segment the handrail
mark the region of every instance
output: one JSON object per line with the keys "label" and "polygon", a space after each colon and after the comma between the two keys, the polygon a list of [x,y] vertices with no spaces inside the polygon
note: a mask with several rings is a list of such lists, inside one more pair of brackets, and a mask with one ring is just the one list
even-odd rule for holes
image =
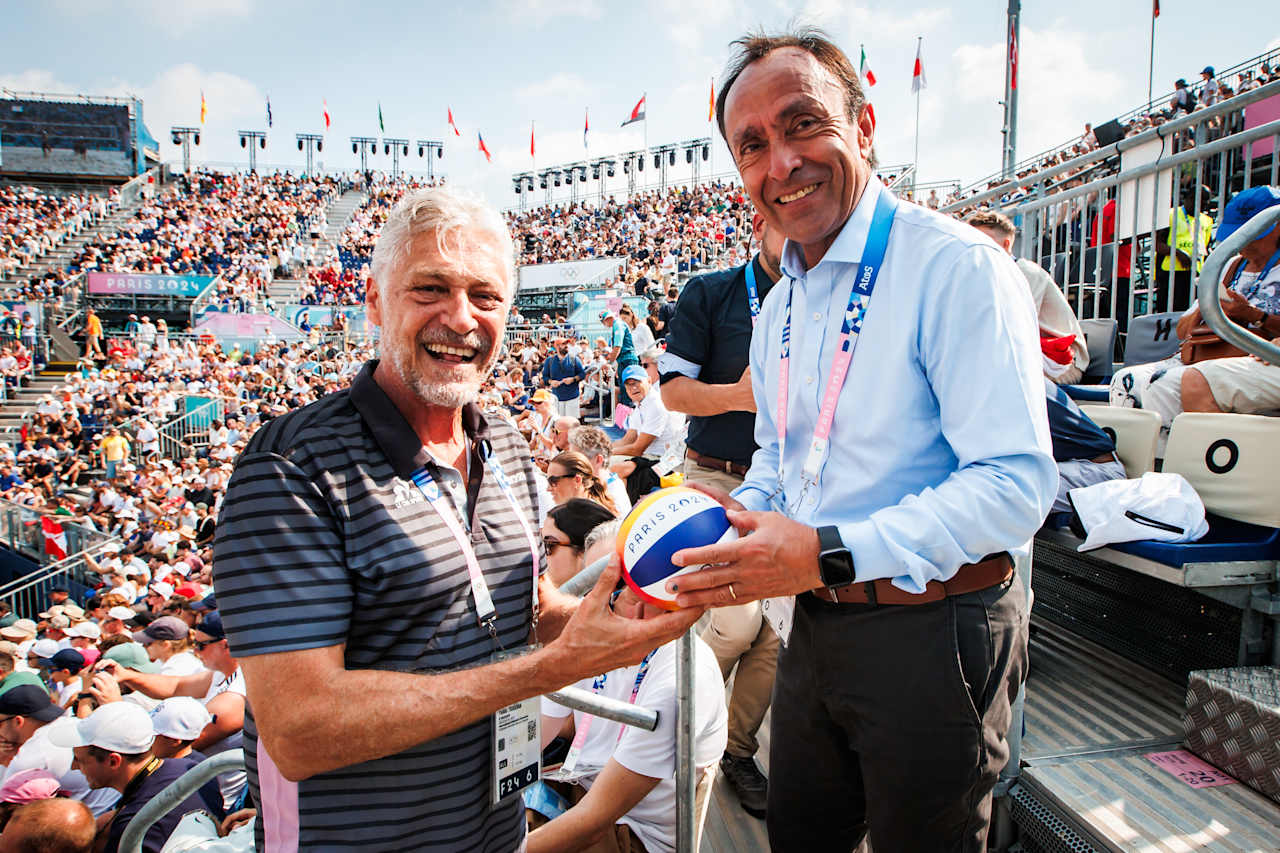
{"label": "handrail", "polygon": [[77,561],[83,562],[87,556],[95,552],[104,550],[108,544],[122,542],[117,538],[112,538],[96,544],[53,563],[48,564],[35,572],[19,577],[0,586],[0,598],[10,597],[40,583],[50,580],[59,575],[67,573],[75,567]]}
{"label": "handrail", "polygon": [[1267,233],[1280,218],[1280,207],[1273,206],[1258,213],[1219,244],[1206,260],[1197,282],[1198,304],[1202,315],[1208,325],[1220,338],[1246,352],[1275,365],[1280,365],[1280,346],[1249,331],[1226,316],[1219,300],[1218,287],[1227,262],[1247,244]]}
{"label": "handrail", "polygon": [[143,806],[126,827],[118,845],[119,853],[141,853],[144,836],[158,820],[198,791],[202,786],[220,774],[241,770],[244,766],[244,749],[232,749],[207,758],[187,771]]}
{"label": "handrail", "polygon": [[194,327],[199,314],[202,310],[213,302],[212,294],[217,294],[220,282],[223,280],[220,272],[213,279],[205,288],[196,295],[191,304],[190,311],[190,325]]}
{"label": "handrail", "polygon": [[[940,209],[944,213],[952,213],[999,198],[1006,193],[1016,189],[1044,183],[1049,179],[1090,165],[1156,139],[1161,139],[1261,100],[1280,94],[1280,79],[1243,94],[1236,95],[1211,107],[1201,109],[1138,134],[1098,148],[1050,168],[1037,171],[1022,178],[1008,180],[986,191],[957,201]],[[1227,139],[1238,140],[1242,137],[1237,133],[1218,140]]]}

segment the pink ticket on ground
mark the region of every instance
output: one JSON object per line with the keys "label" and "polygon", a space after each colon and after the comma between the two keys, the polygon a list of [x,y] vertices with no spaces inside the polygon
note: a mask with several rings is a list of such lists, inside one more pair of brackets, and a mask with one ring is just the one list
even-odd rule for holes
{"label": "pink ticket on ground", "polygon": [[1178,778],[1193,788],[1206,788],[1232,784],[1238,781],[1184,749],[1164,752],[1147,754],[1145,757],[1162,769]]}

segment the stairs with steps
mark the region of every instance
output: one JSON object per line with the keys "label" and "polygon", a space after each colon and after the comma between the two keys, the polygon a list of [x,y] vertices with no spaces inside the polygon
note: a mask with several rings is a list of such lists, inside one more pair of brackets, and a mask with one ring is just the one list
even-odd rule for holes
{"label": "stairs with steps", "polygon": [[65,382],[65,374],[76,367],[73,363],[52,362],[46,369],[38,374],[26,385],[19,389],[10,389],[5,400],[0,406],[0,440],[13,446],[17,444],[24,417],[35,409],[41,397],[52,394],[54,390]]}
{"label": "stairs with steps", "polygon": [[140,203],[136,201],[131,203],[121,205],[97,223],[82,230],[39,258],[32,264],[19,267],[10,278],[0,278],[0,289],[10,287],[23,287],[31,278],[41,276],[53,269],[65,268],[84,246],[104,234],[112,234],[133,215]]}
{"label": "stairs with steps", "polygon": [[[360,190],[349,190],[333,201],[326,210],[326,225],[321,239],[313,242],[313,246],[318,247],[324,242],[334,245],[356,209],[360,207],[368,197],[366,193]],[[275,305],[294,304],[300,301],[303,282],[295,279],[275,279],[268,286],[268,294]]]}

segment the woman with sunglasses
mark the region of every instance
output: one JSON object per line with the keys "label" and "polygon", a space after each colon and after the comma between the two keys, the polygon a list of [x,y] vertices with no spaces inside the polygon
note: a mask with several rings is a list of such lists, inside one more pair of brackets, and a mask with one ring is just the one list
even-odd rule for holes
{"label": "woman with sunglasses", "polygon": [[598,525],[614,519],[614,514],[597,502],[580,498],[574,498],[551,508],[541,528],[547,557],[548,576],[557,587],[565,583],[584,568],[585,539],[588,533]]}
{"label": "woman with sunglasses", "polygon": [[589,459],[583,454],[577,451],[570,450],[559,453],[547,465],[546,476],[551,496],[556,504],[562,504],[575,498],[591,500],[603,506],[612,516],[616,514],[617,508],[603,483],[595,473]]}
{"label": "woman with sunglasses", "polygon": [[642,353],[654,346],[655,342],[654,335],[647,323],[640,322],[634,310],[628,305],[624,304],[619,311],[619,315],[631,330],[635,352]]}

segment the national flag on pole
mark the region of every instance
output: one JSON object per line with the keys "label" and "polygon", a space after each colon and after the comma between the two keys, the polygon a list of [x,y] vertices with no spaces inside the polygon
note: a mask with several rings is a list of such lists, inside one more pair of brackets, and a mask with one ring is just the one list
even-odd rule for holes
{"label": "national flag on pole", "polygon": [[331,121],[329,112],[327,108],[327,99],[323,103],[323,114],[326,132],[330,127]]}
{"label": "national flag on pole", "polygon": [[266,107],[267,125],[269,128],[273,126],[272,116],[272,112],[269,97],[266,100]]}
{"label": "national flag on pole", "polygon": [[1014,21],[1010,19],[1009,30],[1009,46],[1008,46],[1010,70],[1010,86],[1011,90],[1017,90],[1018,58],[1018,54],[1017,35]]}
{"label": "national flag on pole", "polygon": [[1153,18],[1158,18],[1160,14],[1160,5],[1159,0],[1153,0]]}
{"label": "national flag on pole", "polygon": [[874,86],[876,83],[876,78],[873,72],[868,65],[865,48],[860,44],[860,66],[859,70],[860,76],[864,78],[868,86]]}
{"label": "national flag on pole", "polygon": [[922,62],[922,40],[918,41],[917,53],[914,64],[911,93],[917,93],[922,89],[928,87]]}
{"label": "national flag on pole", "polygon": [[45,552],[51,555],[58,560],[65,559],[67,555],[66,551],[67,541],[64,529],[60,524],[48,516],[42,516],[41,525],[45,540]]}
{"label": "national flag on pole", "polygon": [[451,108],[448,108],[448,122],[449,126],[454,130],[455,136],[461,136],[460,132],[454,121],[454,117],[452,115]]}
{"label": "national flag on pole", "polygon": [[589,117],[589,108],[585,108],[584,113],[584,128],[583,137],[584,149],[588,148]]}
{"label": "national flag on pole", "polygon": [[619,125],[624,127],[629,124],[639,121],[644,121],[646,118],[646,103],[647,92],[639,101],[632,110],[628,119],[623,122]]}
{"label": "national flag on pole", "polygon": [[201,90],[200,115],[200,120],[202,125],[205,124],[207,115],[207,104],[203,90]]}
{"label": "national flag on pole", "polygon": [[383,118],[383,114],[381,109],[380,100],[378,103],[378,116],[380,132],[385,133],[385,126]]}
{"label": "national flag on pole", "polygon": [[478,143],[478,150],[484,154],[488,162],[491,162],[491,155],[484,142],[482,135],[477,131]]}
{"label": "national flag on pole", "polygon": [[709,105],[708,120],[709,122],[714,119],[715,109],[715,98],[714,77],[711,79]]}
{"label": "national flag on pole", "polygon": [[536,157],[535,150],[535,125],[531,122],[530,151],[531,158]]}

